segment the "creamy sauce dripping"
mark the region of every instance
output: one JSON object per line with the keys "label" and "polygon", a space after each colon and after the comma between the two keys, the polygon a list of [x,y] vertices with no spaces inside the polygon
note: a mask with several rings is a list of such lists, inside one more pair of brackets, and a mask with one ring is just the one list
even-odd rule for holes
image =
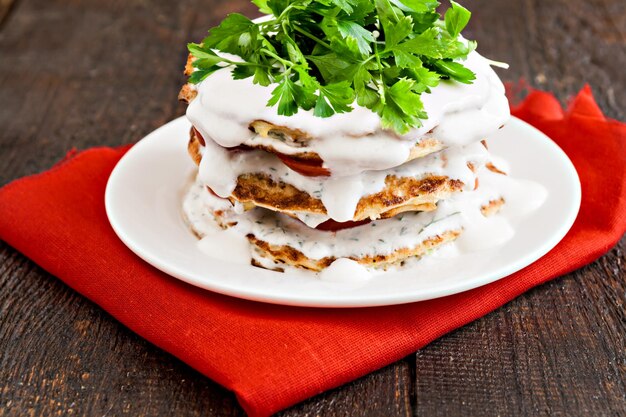
{"label": "creamy sauce dripping", "polygon": [[[539,184],[525,180],[518,180],[480,168],[478,173],[481,186],[477,190],[460,193],[439,203],[437,210],[432,212],[404,213],[389,219],[374,221],[368,224],[335,232],[328,232],[312,229],[290,217],[259,208],[240,214],[224,209],[229,203],[212,195],[199,181],[192,185],[185,198],[183,209],[185,217],[192,228],[202,236],[208,231],[206,235],[220,243],[220,253],[230,250],[229,239],[222,239],[221,233],[237,232],[243,239],[248,232],[273,245],[288,245],[297,249],[310,258],[317,259],[332,256],[337,258],[358,257],[381,254],[389,254],[401,248],[414,247],[428,238],[450,231],[463,231],[461,237],[451,244],[459,254],[486,249],[505,243],[514,236],[516,224],[541,206],[547,197],[546,189]],[[485,218],[480,211],[481,206],[502,197],[507,201],[500,213]],[[216,233],[216,221],[210,214],[217,210],[224,213],[220,219],[222,223],[237,222],[236,228]],[[243,256],[236,243],[234,250],[244,261],[249,261],[249,255]],[[511,202],[516,202],[523,209],[506,209]],[[349,268],[350,264],[344,266],[340,263],[335,269]]]}
{"label": "creamy sauce dripping", "polygon": [[[234,81],[228,68],[217,71],[197,86],[197,96],[188,106],[187,117],[208,142],[212,140],[221,147],[233,147],[243,144],[268,144],[283,153],[314,152],[321,156],[333,176],[353,176],[365,171],[384,170],[400,165],[408,159],[411,148],[423,138],[432,137],[440,141],[446,146],[461,146],[476,142],[484,138],[506,122],[510,115],[503,84],[490,66],[489,61],[473,51],[464,64],[476,73],[477,79],[471,85],[443,80],[430,94],[426,93],[421,97],[429,117],[422,126],[401,137],[390,131],[382,130],[379,115],[355,104],[353,112],[333,115],[329,118],[318,118],[310,111],[300,110],[295,116],[287,117],[278,115],[276,107],[266,107],[273,88],[254,85],[251,78]],[[303,131],[313,138],[307,147],[297,148],[273,139],[264,139],[249,130],[248,125],[255,120],[264,120],[273,124]]]}
{"label": "creamy sauce dripping", "polygon": [[203,147],[198,179],[208,186],[218,195],[225,198],[230,196],[235,188],[238,176],[248,173],[263,173],[274,180],[290,184],[297,188],[322,201],[327,212],[327,216],[314,215],[310,217],[303,213],[294,213],[310,227],[314,227],[330,218],[339,222],[345,222],[353,219],[358,202],[363,197],[380,192],[385,186],[385,179],[389,174],[399,177],[422,178],[428,175],[439,175],[462,181],[468,191],[474,187],[476,174],[467,167],[470,161],[477,168],[489,161],[489,153],[480,142],[462,147],[455,147],[414,160],[386,171],[367,171],[357,175],[342,177],[312,177],[304,176],[292,170],[282,163],[275,155],[262,151],[230,152],[208,140],[207,145]]}
{"label": "creamy sauce dripping", "polygon": [[367,280],[371,278],[372,274],[366,267],[353,260],[345,258],[340,258],[336,260],[328,267],[318,274],[321,280],[337,282],[357,282]]}
{"label": "creamy sauce dripping", "polygon": [[[398,249],[415,247],[429,238],[451,231],[462,232],[461,237],[437,252],[442,255],[426,261],[436,264],[447,257],[490,248],[504,243],[513,237],[518,223],[541,206],[547,197],[547,191],[540,184],[496,174],[483,167],[489,161],[506,171],[506,163],[492,156],[478,143],[505,123],[510,115],[503,85],[485,58],[473,51],[464,64],[477,74],[477,79],[470,85],[444,81],[430,93],[421,95],[428,118],[422,126],[402,136],[382,129],[380,118],[369,110],[355,105],[354,111],[324,119],[302,110],[292,117],[278,116],[276,108],[266,107],[273,88],[254,85],[250,79],[234,80],[229,69],[219,70],[194,88],[198,93],[187,109],[188,118],[205,139],[197,181],[190,187],[183,204],[184,217],[190,226],[201,238],[198,248],[209,256],[230,262],[249,263],[251,258],[271,270],[273,263],[253,252],[246,237],[249,233],[273,245],[287,245],[297,249],[311,259],[338,258],[318,276],[327,281],[366,281],[374,272],[347,258],[392,253]],[[429,175],[441,175],[464,182],[464,191],[440,202],[435,211],[402,213],[392,218],[334,232],[319,231],[313,228],[329,219],[341,222],[352,220],[359,199],[383,190],[387,175],[419,178]],[[235,205],[210,193],[207,186],[221,197],[229,197],[235,189],[239,175],[260,172],[277,181],[285,182],[321,200],[328,214],[293,213],[299,220],[261,208],[245,212],[240,204]],[[291,170],[275,156],[263,151],[231,152],[226,149],[242,145],[267,145],[284,154],[311,152],[319,154],[331,177],[306,177]],[[263,120],[272,124],[307,133],[312,138],[307,144],[295,144],[257,135],[248,128],[254,120]],[[429,138],[435,139],[449,149],[406,163],[414,144]],[[499,214],[486,218],[481,212],[481,206],[501,198],[507,202]],[[411,268],[422,261],[411,260],[404,268]],[[475,167],[475,172],[468,168],[468,161]],[[474,190],[476,178],[481,185]]]}

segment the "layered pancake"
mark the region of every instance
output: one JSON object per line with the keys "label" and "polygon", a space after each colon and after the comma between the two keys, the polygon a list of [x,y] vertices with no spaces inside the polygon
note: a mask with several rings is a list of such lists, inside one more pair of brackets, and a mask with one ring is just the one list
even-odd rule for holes
{"label": "layered pancake", "polygon": [[[247,128],[256,134],[237,146],[244,146],[250,149],[257,149],[276,154],[286,163],[296,170],[303,165],[307,166],[320,167],[314,172],[322,176],[330,176],[331,172],[325,165],[325,161],[313,146],[315,139],[309,134],[296,129],[278,125],[262,120],[252,120]],[[443,149],[445,144],[433,137],[423,137],[407,146],[408,152],[406,159],[399,161],[399,164],[420,158]],[[193,97],[196,93],[189,84],[184,86],[178,97]],[[359,142],[359,138],[355,137],[353,145],[358,147],[363,144]],[[196,136],[201,136],[196,132]]]}
{"label": "layered pancake", "polygon": [[[315,138],[308,132],[298,129],[276,124],[270,121],[257,119],[249,122],[248,129],[256,134],[245,141],[241,144],[254,149],[261,149],[278,155],[285,156],[301,161],[306,161],[321,167],[324,163],[323,159],[311,145]],[[436,152],[444,148],[443,142],[431,137],[423,137],[410,146],[408,156],[405,162]],[[198,93],[196,88],[191,84],[186,84],[180,89],[178,99],[189,104],[195,99]],[[189,54],[184,73],[189,77],[193,71],[193,56]],[[354,146],[359,146],[357,141]],[[360,138],[354,137],[355,141]]]}
{"label": "layered pancake", "polygon": [[250,244],[253,264],[271,269],[279,269],[285,266],[321,271],[339,258],[351,259],[367,267],[384,269],[399,266],[408,259],[419,258],[461,236],[468,221],[476,221],[476,217],[484,217],[494,215],[505,203],[503,198],[488,190],[470,192],[454,201],[448,201],[434,212],[406,213],[390,218],[330,232],[310,228],[301,222],[282,214],[259,208],[244,213],[227,200],[214,196],[202,183],[196,183],[192,187],[185,201],[184,211],[191,229],[200,237],[211,233],[210,225],[207,229],[207,215],[223,228],[233,228],[247,238]]}
{"label": "layered pancake", "polygon": [[[353,260],[366,267],[386,270],[391,267],[400,267],[409,259],[418,259],[431,253],[438,248],[454,241],[463,234],[463,228],[451,224],[446,230],[436,232],[425,230],[419,233],[414,243],[395,249],[382,248],[381,254],[373,250],[368,254],[340,256]],[[280,269],[284,265],[319,272],[331,265],[339,257],[330,255],[317,260],[308,256],[300,250],[290,245],[273,244],[257,237],[250,233],[247,237],[252,246],[252,261],[253,265],[270,269]],[[503,197],[486,202],[481,208],[481,213],[486,217],[496,214],[505,203]],[[338,239],[336,244],[341,244],[347,237],[334,235],[332,239]],[[362,229],[356,233],[367,230],[368,225],[356,226]],[[383,245],[387,242],[383,239],[378,239],[378,243]],[[420,216],[420,214],[412,213],[407,216]],[[421,233],[425,233],[426,237],[419,237]],[[348,237],[347,239],[354,241],[355,237]],[[385,236],[392,236],[391,231]],[[404,233],[401,228],[399,233]],[[376,223],[379,228],[380,223]]]}
{"label": "layered pancake", "polygon": [[[290,117],[278,115],[275,107],[267,107],[273,89],[253,83],[252,79],[233,79],[229,68],[219,69],[198,85],[186,84],[180,91],[179,98],[189,103],[187,115],[195,128],[224,148],[246,147],[268,151],[299,163],[311,164],[325,169],[327,175],[340,176],[356,175],[364,171],[389,169],[449,147],[464,146],[482,140],[503,125],[509,117],[509,109],[502,84],[486,59],[472,51],[464,64],[476,74],[476,80],[471,84],[441,82],[438,86],[422,95],[424,108],[429,117],[418,127],[403,135],[382,128],[380,117],[370,110],[354,104],[352,111],[325,118],[315,117],[311,111],[301,111]],[[186,69],[188,76],[194,70],[189,59]]]}
{"label": "layered pancake", "polygon": [[189,152],[192,158],[200,167],[200,177],[217,195],[239,202],[247,209],[261,207],[298,217],[311,227],[330,219],[341,222],[383,218],[388,218],[407,211],[430,211],[435,209],[437,202],[463,190],[470,190],[476,187],[476,168],[486,163],[489,156],[484,146],[479,143],[460,150],[440,152],[405,164],[392,170],[366,172],[354,177],[334,178],[304,176],[287,167],[280,159],[263,151],[245,150],[228,151],[207,140],[201,138],[192,130],[189,145]]}

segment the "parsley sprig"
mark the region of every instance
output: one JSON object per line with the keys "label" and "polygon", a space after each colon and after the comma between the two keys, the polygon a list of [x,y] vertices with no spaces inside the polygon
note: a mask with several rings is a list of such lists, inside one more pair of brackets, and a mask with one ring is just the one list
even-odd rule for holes
{"label": "parsley sprig", "polygon": [[[384,128],[403,134],[418,126],[427,116],[420,96],[439,84],[441,79],[450,79],[463,83],[471,83],[476,75],[460,63],[476,46],[476,42],[460,39],[459,35],[470,19],[471,13],[453,0],[443,19],[436,10],[439,2],[431,0],[252,0],[263,13],[270,15],[268,20],[257,23],[240,14],[230,14],[199,44],[189,44],[195,70],[188,81],[198,83],[225,66],[231,66],[234,79],[253,77],[253,82],[266,87],[276,83],[267,106],[277,106],[278,115],[293,116],[299,109],[310,110],[318,117],[329,117],[336,113],[350,112],[355,102],[379,114]],[[219,55],[215,51],[236,55],[241,59],[232,59]]]}

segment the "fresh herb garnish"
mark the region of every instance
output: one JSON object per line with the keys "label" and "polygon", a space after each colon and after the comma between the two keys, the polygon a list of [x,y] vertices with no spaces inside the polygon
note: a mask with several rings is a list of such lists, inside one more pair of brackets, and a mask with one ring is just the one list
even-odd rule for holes
{"label": "fresh herb garnish", "polygon": [[[476,42],[459,39],[459,35],[470,19],[471,13],[453,0],[443,19],[436,10],[439,2],[431,0],[252,0],[262,12],[272,16],[267,20],[256,24],[241,14],[230,14],[199,44],[189,44],[195,70],[188,81],[197,84],[224,66],[232,66],[234,79],[253,77],[254,83],[266,86],[276,83],[267,106],[277,106],[278,114],[290,117],[300,109],[312,110],[317,117],[329,117],[336,113],[351,112],[354,101],[380,115],[383,127],[404,135],[412,128],[421,126],[421,120],[427,118],[420,95],[439,84],[442,78],[470,84],[476,75],[457,61],[466,57],[476,46]],[[215,51],[238,55],[232,59],[218,55]]]}

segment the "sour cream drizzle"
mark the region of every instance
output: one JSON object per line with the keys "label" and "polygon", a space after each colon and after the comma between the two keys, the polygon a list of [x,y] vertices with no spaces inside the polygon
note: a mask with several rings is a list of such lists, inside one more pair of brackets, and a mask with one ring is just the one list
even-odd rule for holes
{"label": "sour cream drizzle", "polygon": [[361,198],[381,191],[385,186],[385,178],[389,175],[399,177],[420,178],[430,175],[439,175],[462,181],[468,191],[474,188],[476,174],[469,169],[468,162],[478,167],[489,161],[489,154],[480,142],[461,147],[455,147],[414,160],[386,171],[368,171],[355,175],[340,177],[310,177],[301,175],[285,166],[275,155],[262,151],[230,152],[210,140],[206,140],[206,146],[201,149],[202,159],[199,169],[198,179],[206,184],[218,195],[225,198],[230,196],[235,188],[240,175],[248,173],[263,173],[275,181],[290,184],[297,188],[322,201],[327,212],[326,216],[321,215],[308,216],[304,213],[294,213],[310,227],[314,227],[330,218],[339,222],[345,222],[353,219],[358,202]]}
{"label": "sour cream drizzle", "polygon": [[[197,86],[197,96],[188,106],[187,117],[209,143],[211,139],[220,147],[233,147],[243,144],[270,144],[279,152],[289,154],[304,152],[316,152],[324,161],[324,166],[331,171],[332,176],[352,176],[368,170],[384,170],[400,165],[408,159],[411,147],[424,138],[433,137],[447,146],[462,146],[481,140],[505,123],[510,115],[503,84],[490,66],[489,61],[473,51],[463,63],[478,76],[472,85],[443,80],[431,93],[422,94],[422,101],[429,116],[422,126],[403,136],[382,129],[379,116],[368,109],[355,105],[353,112],[333,115],[329,118],[318,118],[310,111],[300,110],[295,116],[287,117],[278,115],[276,107],[266,107],[273,88],[255,85],[250,78],[234,81],[228,68],[217,71]],[[249,130],[250,123],[256,120],[264,120],[273,124],[306,132],[313,138],[307,147],[299,148],[271,139],[262,138]]]}
{"label": "sour cream drizzle", "polygon": [[[463,231],[462,235],[454,244],[461,253],[485,249],[500,245],[512,238],[517,224],[543,204],[548,194],[543,186],[527,180],[517,180],[482,168],[477,171],[481,186],[476,190],[460,193],[439,203],[437,211],[404,213],[389,219],[374,221],[368,224],[335,232],[327,232],[309,228],[300,222],[285,215],[258,208],[238,215],[233,209],[227,210],[229,203],[212,195],[200,180],[193,184],[186,196],[183,205],[184,216],[195,233],[226,243],[219,251],[211,245],[213,252],[206,254],[219,258],[221,253],[231,250],[229,245],[233,244],[240,255],[242,243],[249,233],[273,245],[288,245],[300,251],[311,259],[321,259],[325,257],[348,258],[391,253],[399,249],[415,247],[423,241],[448,231]],[[226,231],[230,234],[223,241],[216,229],[216,223],[211,213],[220,209],[224,214],[221,222],[236,222],[237,226]],[[487,202],[505,198],[505,205],[500,213],[486,218],[480,210]],[[234,234],[239,235],[240,243],[232,243]],[[343,263],[346,268],[350,263]]]}

